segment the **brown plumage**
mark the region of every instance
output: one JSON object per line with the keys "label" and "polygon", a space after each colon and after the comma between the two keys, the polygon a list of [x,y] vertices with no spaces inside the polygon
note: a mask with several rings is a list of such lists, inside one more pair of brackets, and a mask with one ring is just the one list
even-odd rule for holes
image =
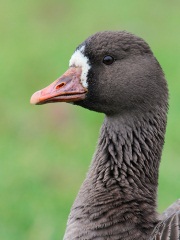
{"label": "brown plumage", "polygon": [[105,114],[105,119],[102,126],[96,152],[85,180],[72,207],[68,221],[64,240],[88,240],[92,239],[113,240],[137,240],[141,239],[162,240],[180,240],[180,201],[178,201],[160,216],[156,211],[156,204],[158,180],[158,170],[165,136],[168,104],[168,93],[167,84],[162,70],[147,43],[142,39],[132,34],[125,32],[99,32],[90,37],[77,48],[70,61],[70,69],[63,75],[48,87],[34,94],[31,99],[31,103],[40,104],[51,102],[71,102],[82,107]]}

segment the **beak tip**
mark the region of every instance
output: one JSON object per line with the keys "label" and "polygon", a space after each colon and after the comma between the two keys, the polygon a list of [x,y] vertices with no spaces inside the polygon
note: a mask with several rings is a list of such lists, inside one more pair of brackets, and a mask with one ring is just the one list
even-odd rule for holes
{"label": "beak tip", "polygon": [[31,97],[30,102],[32,104],[36,104],[40,101],[40,97],[41,91],[39,91],[35,92]]}

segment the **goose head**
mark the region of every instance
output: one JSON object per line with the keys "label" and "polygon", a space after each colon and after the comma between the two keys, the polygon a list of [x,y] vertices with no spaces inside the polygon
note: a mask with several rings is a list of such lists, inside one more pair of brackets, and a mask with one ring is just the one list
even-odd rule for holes
{"label": "goose head", "polygon": [[146,42],[142,39],[130,33],[122,31],[106,31],[104,32],[99,32],[91,36],[78,46],[71,58],[69,64],[69,69],[59,78],[47,87],[33,94],[31,101],[32,104],[43,104],[53,102],[72,102],[77,105],[84,107],[91,110],[104,113],[107,115],[121,114],[123,112],[134,110],[138,112],[153,111],[157,105],[161,107],[167,106],[167,88],[163,73],[160,66]]}

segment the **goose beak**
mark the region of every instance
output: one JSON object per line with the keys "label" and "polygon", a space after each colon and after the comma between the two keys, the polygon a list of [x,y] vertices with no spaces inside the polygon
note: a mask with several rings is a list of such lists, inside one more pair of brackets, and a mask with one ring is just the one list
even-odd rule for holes
{"label": "goose beak", "polygon": [[82,86],[81,80],[81,76],[82,70],[80,67],[70,67],[63,75],[48,86],[45,88],[34,93],[31,98],[30,101],[31,104],[43,104],[57,102],[73,102],[85,99],[85,97],[87,90],[86,88]]}

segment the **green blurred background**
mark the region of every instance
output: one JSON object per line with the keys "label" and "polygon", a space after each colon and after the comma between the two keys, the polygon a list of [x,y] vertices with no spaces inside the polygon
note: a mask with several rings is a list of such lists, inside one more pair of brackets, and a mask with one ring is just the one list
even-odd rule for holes
{"label": "green blurred background", "polygon": [[78,0],[74,1],[70,0],[63,1],[59,0],[33,0],[29,1],[15,0],[2,0],[0,4],[0,104],[1,117],[0,122],[0,239],[5,240],[51,240],[62,239],[71,205],[84,178],[94,152],[103,115],[95,113],[65,103],[40,106],[33,106],[28,103],[32,93],[53,81],[67,69],[69,59],[77,45],[90,35],[101,30],[126,30],[134,33],[144,38],[150,45],[154,53],[161,64],[168,80],[170,92],[170,105],[166,141],[161,164],[158,199],[159,211],[163,211],[166,207],[180,196],[179,178],[180,174],[180,53],[180,0],[171,0],[148,1],[144,0],[131,1],[125,0],[95,0],[88,1]]}

